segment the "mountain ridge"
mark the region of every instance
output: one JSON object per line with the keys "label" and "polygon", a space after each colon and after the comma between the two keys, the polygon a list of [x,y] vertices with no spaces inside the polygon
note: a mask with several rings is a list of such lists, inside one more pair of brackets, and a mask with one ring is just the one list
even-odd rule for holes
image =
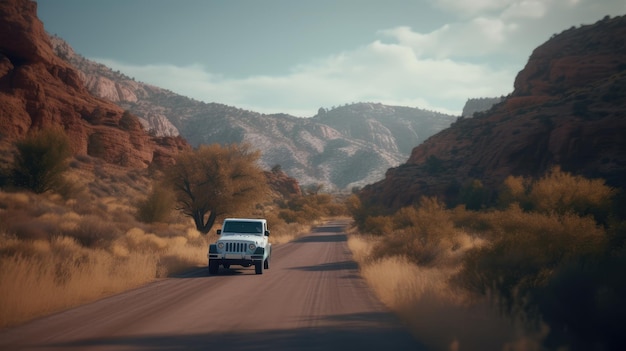
{"label": "mountain ridge", "polygon": [[73,51],[72,47],[57,36],[50,36],[56,54],[77,69],[88,90],[95,95],[109,100],[139,117],[143,125],[154,135],[181,135],[193,146],[216,143],[225,144],[246,142],[262,152],[261,163],[264,168],[268,169],[278,164],[288,174],[296,178],[302,185],[321,184],[332,190],[342,190],[362,186],[381,179],[386,169],[396,166],[407,159],[412,148],[434,133],[447,127],[455,120],[454,116],[408,107],[388,106],[376,103],[357,103],[338,107],[328,110],[320,108],[318,115],[308,118],[293,117],[287,114],[263,114],[217,103],[207,103],[182,96],[168,90],[142,83],[98,63],[88,60]]}

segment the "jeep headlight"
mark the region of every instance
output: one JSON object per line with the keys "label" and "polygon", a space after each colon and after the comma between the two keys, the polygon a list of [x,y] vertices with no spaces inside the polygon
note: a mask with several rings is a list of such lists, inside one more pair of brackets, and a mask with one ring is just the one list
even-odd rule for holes
{"label": "jeep headlight", "polygon": [[221,242],[217,243],[217,245],[218,249],[223,250],[225,246],[226,245],[222,242]]}
{"label": "jeep headlight", "polygon": [[248,246],[248,248],[250,251],[254,251],[256,249],[256,245],[254,243],[250,243]]}

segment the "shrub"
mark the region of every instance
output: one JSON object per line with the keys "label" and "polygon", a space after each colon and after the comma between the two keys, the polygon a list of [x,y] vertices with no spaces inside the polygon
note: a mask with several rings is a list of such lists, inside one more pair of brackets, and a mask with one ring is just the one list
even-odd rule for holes
{"label": "shrub", "polygon": [[529,303],[536,305],[542,320],[550,326],[550,330],[543,343],[550,349],[591,350],[620,350],[626,342],[623,329],[626,318],[626,303],[623,298],[626,294],[626,284],[623,277],[623,270],[626,265],[626,252],[622,250],[619,254],[605,255],[598,259],[581,259],[568,262],[557,269],[545,285],[531,291],[529,295]]}
{"label": "shrub", "polygon": [[369,234],[380,235],[378,236],[386,235],[391,233],[393,229],[393,224],[391,218],[386,216],[375,216],[371,217],[368,217],[365,222],[365,229],[364,233]]}
{"label": "shrub", "polygon": [[354,219],[354,224],[360,232],[367,232],[366,220],[370,217],[385,214],[378,206],[367,203],[363,203],[360,198],[356,194],[352,194],[345,200],[344,204],[346,212]]}
{"label": "shrub", "polygon": [[102,219],[100,216],[94,215],[85,215],[79,220],[75,229],[66,233],[69,236],[73,237],[77,242],[86,247],[105,247],[120,234],[120,230],[116,227],[116,223]]}
{"label": "shrub", "polygon": [[124,111],[124,112],[120,119],[119,124],[121,128],[128,131],[131,130],[138,130],[142,128],[141,122],[139,121],[138,117],[137,117],[128,111]]}
{"label": "shrub", "polygon": [[606,185],[603,179],[589,179],[564,172],[558,167],[554,167],[543,177],[533,182],[521,177],[509,176],[505,181],[499,196],[499,204],[504,207],[517,202],[523,209],[536,211],[547,214],[554,212],[560,214],[575,213],[581,216],[592,215],[600,223],[606,223],[613,207],[612,200],[617,194],[616,190]]}
{"label": "shrub", "polygon": [[[431,265],[450,252],[458,249],[460,245],[457,241],[459,232],[452,221],[450,211],[446,209],[444,204],[435,198],[422,198],[418,208],[407,208],[398,212],[392,217],[371,217],[377,221],[366,220],[366,224],[373,223],[388,224],[395,223],[396,230],[386,231],[390,234],[375,247],[373,255],[378,258],[393,256],[402,256],[419,265]],[[390,222],[385,222],[385,218]]]}
{"label": "shrub", "polygon": [[529,204],[528,193],[530,189],[529,181],[523,177],[508,176],[505,180],[499,193],[498,203],[501,207],[505,208],[514,203],[518,203],[523,209],[529,209]]}
{"label": "shrub", "polygon": [[438,174],[444,171],[444,166],[443,161],[439,158],[433,155],[431,155],[425,160],[427,161],[423,164],[427,172],[432,175]]}
{"label": "shrub", "polygon": [[136,216],[138,220],[146,223],[165,222],[168,220],[175,205],[175,199],[174,195],[167,187],[161,186],[154,186],[147,198],[138,202],[136,206],[137,208]]}
{"label": "shrub", "polygon": [[488,204],[489,198],[489,191],[485,188],[480,180],[473,179],[467,183],[460,189],[459,196],[459,203],[465,204],[468,209],[472,210],[476,210],[480,209],[484,207]]}
{"label": "shrub", "polygon": [[523,212],[519,207],[513,206],[505,211],[495,211],[487,215],[493,232],[491,244],[469,252],[464,261],[464,267],[458,277],[460,283],[466,288],[480,294],[496,293],[501,302],[503,310],[509,313],[530,310],[526,300],[531,290],[546,284],[555,270],[564,262],[576,261],[582,257],[591,257],[599,253],[605,241],[604,231],[590,218],[582,218],[573,214],[558,215]]}
{"label": "shrub", "polygon": [[104,158],[106,155],[107,149],[104,135],[100,132],[95,132],[89,136],[88,140],[87,151],[88,155],[93,157],[100,158]]}
{"label": "shrub", "polygon": [[64,183],[63,173],[67,170],[67,159],[71,156],[70,140],[61,128],[50,128],[34,131],[16,144],[17,149],[17,153],[14,159],[13,172],[12,180],[15,185],[21,188],[29,189],[36,193],[42,193],[47,191],[59,189]]}
{"label": "shrub", "polygon": [[581,176],[576,176],[561,171],[560,167],[555,167],[544,177],[532,184],[532,189],[529,194],[529,200],[533,208],[538,211],[545,213],[555,212],[561,214],[573,212],[583,216],[588,215],[593,215],[598,221],[603,223],[607,220],[611,207],[611,199],[616,194],[615,190],[610,187],[606,186],[604,180],[600,179],[587,179]]}

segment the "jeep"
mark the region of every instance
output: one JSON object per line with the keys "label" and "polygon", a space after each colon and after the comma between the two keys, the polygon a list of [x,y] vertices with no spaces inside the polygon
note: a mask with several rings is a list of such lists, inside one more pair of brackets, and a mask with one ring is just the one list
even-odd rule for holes
{"label": "jeep", "polygon": [[227,269],[232,265],[239,265],[245,267],[249,267],[254,265],[256,274],[263,274],[263,269],[269,269],[269,265],[271,256],[271,243],[267,242],[270,232],[265,219],[232,218],[228,218],[223,221],[222,228],[217,230],[217,234],[221,236],[217,241],[209,246],[208,257],[208,270],[211,275],[218,274],[220,265]]}

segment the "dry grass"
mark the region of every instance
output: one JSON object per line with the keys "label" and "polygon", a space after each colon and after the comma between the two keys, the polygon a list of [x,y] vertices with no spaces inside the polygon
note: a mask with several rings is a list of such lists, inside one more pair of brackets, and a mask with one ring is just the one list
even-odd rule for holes
{"label": "dry grass", "polygon": [[[538,350],[538,338],[523,335],[521,329],[495,311],[487,300],[474,296],[450,284],[450,280],[461,268],[455,253],[447,257],[450,263],[426,267],[416,265],[404,256],[393,256],[375,259],[372,252],[384,238],[358,235],[350,235],[348,245],[360,267],[362,275],[381,301],[399,316],[408,326],[416,338],[434,350]],[[460,237],[459,242],[463,243],[460,252],[485,243]],[[438,261],[442,263],[443,257]]]}
{"label": "dry grass", "polygon": [[0,279],[0,294],[3,298],[0,303],[0,326],[4,327],[46,314],[141,285],[155,278],[158,258],[154,255],[144,254],[134,255],[121,259],[104,250],[98,249],[94,250],[82,248],[75,240],[66,237],[54,238],[52,242],[38,241],[20,244],[31,247],[21,249],[36,252],[33,256],[15,255],[1,258],[0,265],[3,273]]}
{"label": "dry grass", "polygon": [[[65,177],[74,187],[70,197],[51,193],[37,194],[25,192],[0,192],[0,323],[0,328],[15,325],[31,319],[142,285],[153,280],[169,276],[197,267],[206,265],[208,242],[218,239],[214,232],[206,236],[197,231],[191,219],[176,212],[170,213],[167,222],[141,223],[136,218],[137,204],[144,200],[152,185],[152,180],[147,172],[132,171],[103,164],[94,159],[76,160]],[[288,242],[309,231],[311,224],[285,223],[270,207],[253,216],[266,216],[271,226],[271,241],[276,244]]]}
{"label": "dry grass", "polygon": [[203,265],[206,257],[206,238],[194,238],[195,234],[166,238],[160,237],[137,228],[133,228],[123,236],[112,242],[108,249],[87,248],[79,244],[74,238],[64,237],[55,237],[51,240],[24,240],[3,238],[0,248],[3,254],[0,258],[0,297],[0,327],[16,324],[32,318],[136,287],[158,278],[186,270],[192,267]]}
{"label": "dry grass", "polygon": [[[175,215],[168,224],[147,225],[134,219],[134,204],[149,189],[150,180],[146,175],[134,174],[131,178],[124,169],[100,167],[97,176],[83,164],[73,168],[66,178],[75,179],[81,190],[71,200],[55,194],[10,193],[0,191],[0,283],[0,328],[22,323],[30,319],[139,286],[150,281],[206,264],[207,238],[196,231],[188,219]],[[121,184],[113,179],[124,180]]]}

